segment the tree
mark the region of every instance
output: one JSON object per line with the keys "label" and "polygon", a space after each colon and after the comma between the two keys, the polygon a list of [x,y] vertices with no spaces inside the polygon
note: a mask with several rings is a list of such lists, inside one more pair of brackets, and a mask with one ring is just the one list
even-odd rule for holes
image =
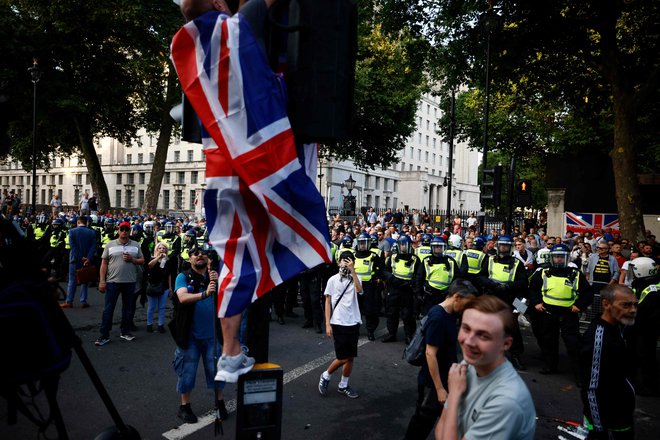
{"label": "tree", "polygon": [[632,239],[643,239],[644,231],[637,175],[637,158],[658,150],[657,125],[658,116],[659,62],[657,19],[660,7],[659,2],[637,1],[572,1],[542,2],[514,1],[498,2],[440,0],[423,4],[398,0],[384,0],[390,10],[398,11],[404,19],[426,23],[419,31],[434,43],[437,52],[435,72],[446,90],[462,85],[484,89],[486,33],[484,15],[489,9],[489,17],[500,17],[499,29],[491,30],[492,58],[490,67],[493,91],[510,90],[512,83],[516,88],[516,101],[530,105],[536,102],[552,103],[547,118],[555,121],[562,133],[557,135],[553,148],[565,149],[584,146],[608,149],[612,161],[620,223],[624,235]]}
{"label": "tree", "polygon": [[424,41],[413,37],[405,27],[399,28],[394,32],[385,31],[379,23],[381,16],[374,7],[371,1],[362,1],[360,5],[360,21],[358,31],[358,48],[355,77],[355,130],[351,140],[326,147],[326,152],[340,159],[352,159],[358,167],[366,168],[387,167],[398,161],[398,151],[405,146],[405,142],[415,130],[415,114],[422,92],[427,89],[427,79],[425,75],[425,59],[423,55],[426,45]]}
{"label": "tree", "polygon": [[0,4],[0,22],[4,33],[1,45],[5,63],[0,70],[0,91],[11,91],[17,117],[11,124],[10,131],[14,147],[12,153],[27,168],[32,166],[31,135],[31,87],[25,70],[35,56],[44,75],[40,82],[38,98],[38,126],[39,142],[36,160],[42,167],[50,154],[69,155],[78,153],[85,159],[93,189],[98,193],[100,206],[105,209],[110,207],[109,195],[95,149],[95,138],[108,135],[128,145],[136,136],[137,130],[154,120],[153,114],[159,110],[149,111],[148,98],[164,94],[165,82],[162,75],[153,75],[154,69],[165,71],[164,56],[168,45],[162,43],[172,35],[167,28],[167,13],[181,20],[175,5],[154,0],[138,2],[127,0],[90,1],[74,0],[66,2],[6,0]]}

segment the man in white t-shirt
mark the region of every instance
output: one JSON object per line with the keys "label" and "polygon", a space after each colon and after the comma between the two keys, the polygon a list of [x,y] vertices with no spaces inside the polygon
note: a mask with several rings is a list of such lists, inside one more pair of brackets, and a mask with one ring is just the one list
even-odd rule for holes
{"label": "man in white t-shirt", "polygon": [[468,228],[472,227],[476,227],[478,222],[477,218],[475,217],[474,213],[472,213],[467,220],[467,224]]}
{"label": "man in white t-shirt", "polygon": [[509,305],[494,296],[486,295],[474,299],[465,305],[458,337],[464,359],[461,364],[453,364],[448,375],[448,397],[440,420],[436,426],[435,439],[449,439],[530,440],[534,439],[536,420],[534,404],[528,389],[509,361],[505,358],[505,352],[511,347],[513,338],[514,318]]}
{"label": "man in white t-shirt", "polygon": [[324,294],[326,299],[325,310],[326,334],[334,339],[336,359],[332,361],[328,369],[321,374],[318,389],[321,396],[327,396],[328,388],[331,378],[331,373],[342,367],[342,377],[337,389],[339,393],[351,398],[359,397],[358,393],[349,386],[349,378],[352,371],[354,359],[357,355],[357,346],[361,321],[361,315],[358,303],[358,296],[363,293],[361,284],[354,267],[354,257],[352,252],[343,251],[338,259],[339,271],[328,280]]}

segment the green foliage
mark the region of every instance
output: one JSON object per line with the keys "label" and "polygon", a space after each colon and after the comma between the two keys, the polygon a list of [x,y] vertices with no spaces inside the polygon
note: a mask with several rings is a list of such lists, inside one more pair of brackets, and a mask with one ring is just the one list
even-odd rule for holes
{"label": "green foliage", "polygon": [[89,127],[94,136],[110,136],[129,144],[139,128],[145,126],[155,128],[154,103],[162,102],[169,40],[175,28],[182,21],[175,4],[153,0],[136,2],[129,0],[73,0],[62,2],[39,0],[3,0],[0,4],[1,49],[5,59],[0,69],[0,92],[10,96],[16,118],[10,125],[13,148],[12,155],[23,162],[24,167],[31,168],[32,102],[32,84],[26,70],[37,58],[42,76],[37,85],[38,161],[42,166],[49,153],[69,155],[80,152],[82,134],[79,123]]}
{"label": "green foliage", "polygon": [[379,23],[382,16],[371,9],[371,1],[360,2],[360,18],[355,80],[355,126],[354,135],[351,140],[330,147],[331,154],[339,159],[353,159],[358,167],[366,168],[387,167],[397,162],[398,152],[415,130],[415,114],[421,94],[426,88],[426,79],[424,74],[426,42],[412,36],[411,32],[405,27],[399,27],[396,33],[388,33]]}

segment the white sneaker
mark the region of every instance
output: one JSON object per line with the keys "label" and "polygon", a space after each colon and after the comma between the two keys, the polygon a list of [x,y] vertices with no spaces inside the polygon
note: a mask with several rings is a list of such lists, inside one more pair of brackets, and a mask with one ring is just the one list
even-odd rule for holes
{"label": "white sneaker", "polygon": [[228,383],[234,383],[238,382],[238,378],[239,376],[248,372],[252,369],[255,363],[255,359],[247,356],[243,353],[236,356],[229,356],[223,355],[219,360],[217,366],[217,373],[215,377],[215,381],[222,381]]}

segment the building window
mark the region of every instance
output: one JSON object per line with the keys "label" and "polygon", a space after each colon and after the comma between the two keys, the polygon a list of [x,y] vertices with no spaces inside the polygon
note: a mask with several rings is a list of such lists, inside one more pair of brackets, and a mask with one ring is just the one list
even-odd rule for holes
{"label": "building window", "polygon": [[[123,183],[123,178],[122,180],[123,175],[120,173],[119,172],[116,176],[116,184],[120,185],[121,184]],[[119,206],[121,205],[116,205]]]}
{"label": "building window", "polygon": [[58,177],[58,181],[59,185],[63,185],[64,183],[64,177],[63,175],[59,175]]}
{"label": "building window", "polygon": [[398,181],[394,180],[393,181],[393,192],[397,193],[396,192],[398,191]]}
{"label": "building window", "polygon": [[[139,184],[145,184],[146,177],[146,173],[139,173]],[[140,205],[142,205],[141,203]]]}
{"label": "building window", "polygon": [[134,173],[131,173],[127,174],[127,183],[130,184],[134,184]]}
{"label": "building window", "polygon": [[127,154],[126,158],[126,162],[128,165],[132,164],[132,154]]}
{"label": "building window", "polygon": [[88,185],[90,184],[90,178],[89,174],[86,174],[86,179],[85,177],[86,185]]}
{"label": "building window", "polygon": [[142,164],[143,163],[144,155],[143,153],[138,153],[137,157],[138,163],[138,164]]}
{"label": "building window", "polygon": [[414,155],[414,149],[411,145],[410,150],[410,158],[412,159]]}
{"label": "building window", "polygon": [[46,176],[44,175],[40,176],[42,177],[42,183],[40,184],[45,185],[46,185]]}
{"label": "building window", "polygon": [[174,162],[180,162],[180,151],[175,151],[174,154]]}
{"label": "building window", "polygon": [[195,209],[195,201],[196,195],[195,190],[190,190],[189,195],[189,210],[194,211]]}
{"label": "building window", "polygon": [[194,160],[193,157],[193,150],[187,150],[187,158],[188,162],[192,162]]}
{"label": "building window", "polygon": [[198,182],[198,172],[196,171],[192,171],[191,174],[191,183],[193,184],[197,184]]}
{"label": "building window", "polygon": [[375,189],[379,189],[380,187],[380,177],[377,177],[376,175],[375,180]]}
{"label": "building window", "polygon": [[413,164],[409,164],[409,171],[413,171]]}
{"label": "building window", "polygon": [[421,160],[421,149],[418,149],[417,154],[418,152],[417,157],[418,158],[416,159]]}
{"label": "building window", "polygon": [[46,204],[46,191],[47,190],[43,189],[41,191],[41,204]]}
{"label": "building window", "polygon": [[117,207],[121,207],[121,199],[122,193],[121,195],[121,190],[116,190],[115,193],[115,206]]}
{"label": "building window", "polygon": [[432,141],[433,148],[435,149],[436,147],[436,138],[434,137]]}
{"label": "building window", "polygon": [[421,145],[422,139],[422,134],[420,133],[418,133],[418,143],[420,143]]}
{"label": "building window", "polygon": [[164,190],[163,193],[163,209],[169,209],[170,207],[170,191],[168,190]]}
{"label": "building window", "polygon": [[429,144],[429,137],[430,136],[426,135],[425,140],[425,146],[427,146],[428,148]]}
{"label": "building window", "polygon": [[178,172],[177,175],[177,183],[181,184],[185,184],[185,172]]}
{"label": "building window", "polygon": [[428,162],[429,158],[429,153],[427,152],[429,151],[425,152],[425,161]]}
{"label": "building window", "polygon": [[138,206],[140,207],[144,206],[145,194],[145,190],[139,190],[138,193]]}
{"label": "building window", "polygon": [[426,129],[429,130],[430,128],[430,121],[428,120],[426,120]]}
{"label": "building window", "polygon": [[154,162],[155,154],[153,153],[149,153],[149,163],[153,163]]}
{"label": "building window", "polygon": [[164,175],[164,183],[166,184],[170,184],[170,174],[169,172],[165,172]]}

